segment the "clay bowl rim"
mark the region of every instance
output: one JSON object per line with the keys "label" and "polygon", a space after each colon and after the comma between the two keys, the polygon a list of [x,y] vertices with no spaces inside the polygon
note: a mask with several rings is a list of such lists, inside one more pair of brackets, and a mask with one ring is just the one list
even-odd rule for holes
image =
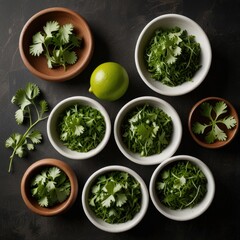
{"label": "clay bowl rim", "polygon": [[[65,212],[70,209],[70,208],[74,203],[77,197],[78,193],[78,181],[75,173],[71,167],[66,163],[60,160],[51,158],[47,158],[39,160],[28,167],[23,176],[21,182],[21,193],[23,200],[28,208],[33,212],[40,215],[45,216],[52,216],[60,214]],[[68,177],[70,181],[71,187],[71,191],[70,195],[64,202],[60,203],[55,206],[47,208],[42,207],[38,205],[37,201],[31,196],[30,191],[30,182],[32,178],[44,168],[48,166],[55,166],[60,168]]]}
{"label": "clay bowl rim", "polygon": [[[31,17],[27,21],[23,27],[20,34],[19,41],[19,47],[20,55],[24,64],[31,73],[40,78],[44,80],[58,82],[69,80],[75,77],[79,74],[86,68],[90,61],[92,57],[94,49],[94,44],[93,35],[88,23],[85,18],[78,13],[70,9],[63,7],[51,7],[42,10],[36,13]],[[36,22],[43,22],[43,19],[47,19],[51,20],[51,15],[59,11],[62,15],[62,18],[57,14],[54,20],[61,22],[61,19],[63,19],[64,23],[68,23],[71,21],[64,21],[64,17],[65,19],[68,14],[70,20],[72,19],[82,24],[74,24],[74,28],[76,32],[81,32],[83,34],[78,34],[82,37],[86,36],[87,40],[87,44],[83,39],[83,44],[85,49],[79,49],[79,52],[82,54],[80,59],[73,65],[68,65],[65,72],[62,66],[54,69],[48,69],[46,60],[45,56],[41,56],[37,57],[31,56],[27,49],[29,49],[26,45],[32,41],[25,41],[26,35],[29,35],[32,36],[36,33],[41,30],[47,20],[45,20],[41,27],[35,27],[35,31],[33,25],[36,26]],[[45,61],[47,66],[41,71],[32,65],[31,61]],[[45,74],[44,71],[48,71]],[[52,74],[48,74],[49,71]],[[76,53],[79,55],[80,53]]]}
{"label": "clay bowl rim", "polygon": [[[211,97],[207,97],[200,100],[194,104],[190,111],[188,119],[188,127],[190,134],[196,143],[203,147],[211,149],[215,149],[223,147],[230,143],[234,138],[238,131],[239,125],[239,119],[238,114],[236,110],[232,104],[227,100],[223,98],[219,97],[215,97],[213,96]],[[228,139],[225,141],[216,141],[213,143],[207,143],[201,140],[202,139],[192,132],[192,123],[194,115],[199,106],[204,102],[210,102],[208,101],[212,102],[223,101],[227,104],[228,108],[228,112],[235,118],[237,122],[236,126],[232,129],[228,130],[228,132],[232,132],[232,133],[229,137],[229,134],[226,135],[228,135]]]}

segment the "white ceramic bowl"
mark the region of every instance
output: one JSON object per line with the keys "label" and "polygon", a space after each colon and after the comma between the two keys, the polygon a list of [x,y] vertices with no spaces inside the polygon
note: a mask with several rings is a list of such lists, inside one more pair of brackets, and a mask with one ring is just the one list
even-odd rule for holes
{"label": "white ceramic bowl", "polygon": [[[152,175],[149,186],[149,190],[151,199],[156,209],[166,217],[173,220],[181,221],[185,221],[193,219],[199,216],[205,212],[211,204],[215,194],[215,182],[212,174],[210,170],[207,165],[200,160],[194,157],[186,155],[178,155],[165,160],[156,168]],[[203,200],[192,208],[188,208],[177,210],[173,210],[163,205],[160,201],[157,195],[155,187],[156,181],[160,172],[161,172],[163,168],[167,166],[167,165],[176,161],[182,161],[180,160],[188,161],[194,164],[200,168],[206,177],[208,182],[207,185],[207,192]]]}
{"label": "white ceramic bowl", "polygon": [[[47,124],[47,134],[51,144],[60,154],[68,158],[78,160],[83,160],[94,156],[104,149],[110,137],[111,131],[111,122],[108,114],[104,107],[99,103],[91,98],[79,96],[74,96],[63,100],[56,105],[52,110],[49,116]],[[60,139],[59,135],[57,131],[57,123],[59,116],[64,110],[70,106],[71,106],[75,104],[79,104],[85,106],[89,106],[98,110],[99,110],[104,118],[106,126],[105,136],[101,142],[96,148],[91,150],[87,152],[79,152],[71,150],[65,146],[64,145]]]}
{"label": "white ceramic bowl", "polygon": [[[82,205],[85,213],[87,217],[91,222],[94,225],[98,228],[104,231],[113,233],[122,232],[129,230],[137,225],[143,218],[148,208],[149,200],[149,195],[147,187],[145,183],[141,177],[134,171],[127,167],[115,165],[104,167],[95,172],[89,177],[84,186],[82,193]],[[101,219],[96,217],[94,213],[91,209],[88,203],[89,193],[90,190],[92,185],[98,177],[108,172],[112,172],[113,171],[120,171],[129,173],[132,177],[133,177],[140,183],[142,195],[141,206],[141,210],[135,215],[133,219],[128,221],[124,223],[116,224],[111,224],[106,222]]]}
{"label": "white ceramic bowl", "polygon": [[[135,49],[135,62],[137,70],[140,76],[147,86],[157,93],[164,95],[173,96],[182,95],[187,93],[193,90],[199,86],[205,78],[209,70],[211,63],[212,57],[212,53],[210,44],[209,40],[207,36],[201,27],[195,22],[188,17],[176,14],[166,14],[155,18],[148,23],[143,29],[138,38]],[[198,70],[192,79],[192,81],[186,82],[178,86],[172,87],[163,84],[159,81],[157,81],[151,78],[151,74],[147,70],[144,58],[144,54],[146,46],[156,30],[160,28],[172,28],[177,26],[183,30],[187,30],[189,35],[194,35],[196,42],[200,43],[201,51],[201,63],[202,67]]]}
{"label": "white ceramic bowl", "polygon": [[[118,113],[115,119],[114,126],[114,136],[118,147],[125,157],[134,162],[138,164],[145,165],[151,165],[158,164],[164,160],[170,157],[175,153],[179,146],[182,138],[182,126],[180,118],[178,114],[174,108],[168,103],[160,98],[148,96],[144,96],[142,97],[136,98],[132,100],[123,106]],[[142,157],[139,153],[134,153],[128,149],[126,145],[123,143],[121,133],[121,126],[123,121],[126,114],[137,106],[146,104],[147,103],[153,106],[158,107],[171,117],[173,125],[173,131],[171,140],[169,144],[160,154],[155,154],[150,156]]]}

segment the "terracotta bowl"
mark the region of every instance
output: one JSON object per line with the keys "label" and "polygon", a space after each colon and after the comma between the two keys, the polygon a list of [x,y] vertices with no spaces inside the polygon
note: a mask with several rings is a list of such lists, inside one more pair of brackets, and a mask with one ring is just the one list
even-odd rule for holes
{"label": "terracotta bowl", "polygon": [[[60,81],[64,81],[69,80],[75,77],[83,71],[87,66],[92,56],[94,47],[93,41],[93,37],[90,29],[85,19],[77,13],[69,9],[60,7],[54,7],[52,8],[48,8],[41,11],[32,16],[26,23],[23,28],[20,35],[19,44],[19,48],[21,57],[25,65],[31,73],[42,79],[55,82]],[[52,69],[48,68],[46,58],[43,54],[38,57],[30,55],[29,51],[29,47],[32,43],[32,38],[37,32],[42,31],[47,21],[58,21],[60,25],[69,23],[73,24],[74,28],[74,32],[77,36],[82,37],[83,41],[81,48],[76,49],[78,60],[75,64],[71,65],[67,65],[67,70],[65,71],[63,67],[59,67]]]}
{"label": "terracotta bowl", "polygon": [[[27,169],[22,178],[21,185],[21,193],[23,200],[28,208],[33,212],[40,215],[45,216],[52,216],[64,213],[65,212],[70,209],[71,205],[72,206],[76,199],[78,194],[78,183],[77,178],[74,172],[69,165],[62,161],[56,159],[48,158],[47,159],[43,159],[38,161],[34,163]],[[69,178],[71,186],[71,192],[69,197],[63,202],[52,207],[46,208],[40,206],[37,202],[32,196],[30,192],[30,188],[31,182],[34,176],[40,172],[44,168],[48,167],[51,166],[55,166],[59,168],[63,171],[64,171],[68,178]]]}
{"label": "terracotta bowl", "polygon": [[[216,148],[220,148],[228,144],[232,141],[236,134],[238,130],[239,124],[239,120],[237,112],[233,106],[230,102],[222,98],[218,97],[207,97],[197,102],[192,108],[189,115],[188,124],[188,128],[190,133],[192,137],[200,146],[213,149]],[[205,102],[207,102],[211,104],[211,105],[215,105],[215,103],[220,101],[224,101],[227,105],[227,113],[223,114],[221,118],[225,116],[233,116],[236,120],[237,123],[235,127],[234,127],[230,129],[225,128],[227,127],[221,126],[222,130],[226,133],[227,137],[226,141],[222,141],[216,140],[215,142],[211,143],[207,143],[204,139],[205,134],[196,134],[192,131],[192,127],[195,122],[197,122],[204,123],[207,119],[200,115],[200,105]]]}

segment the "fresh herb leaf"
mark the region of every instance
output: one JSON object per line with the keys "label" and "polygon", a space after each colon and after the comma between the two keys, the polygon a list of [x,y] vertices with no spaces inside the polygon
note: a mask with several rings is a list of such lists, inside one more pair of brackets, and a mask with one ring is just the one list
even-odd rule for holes
{"label": "fresh herb leaf", "polygon": [[231,129],[235,127],[237,123],[235,118],[232,116],[227,115],[227,104],[223,101],[219,101],[214,105],[210,104],[209,102],[205,102],[200,105],[200,115],[204,117],[206,117],[204,118],[202,123],[198,122],[194,122],[192,126],[192,129],[195,134],[205,134],[204,138],[207,143],[212,143],[216,141],[217,140],[222,141],[226,141],[228,136],[227,135],[222,127],[223,125],[227,129]]}
{"label": "fresh herb leaf", "polygon": [[34,56],[40,56],[42,53],[46,56],[48,68],[52,68],[56,66],[63,66],[66,71],[67,64],[73,65],[77,60],[77,55],[74,49],[81,47],[82,39],[74,34],[74,27],[71,23],[60,26],[57,21],[48,21],[44,27],[43,26],[43,31],[36,33],[33,37],[32,45],[30,45],[29,50],[30,54]]}
{"label": "fresh herb leaf", "polygon": [[156,107],[145,104],[145,105],[137,107],[128,113],[122,124],[122,135],[123,141],[130,150],[135,153],[139,153],[143,156],[148,156],[162,152],[166,148],[170,142],[172,134],[173,128],[171,117],[166,114],[163,110]]}
{"label": "fresh herb leaf", "polygon": [[116,171],[112,171],[98,177],[97,181],[92,185],[89,197],[89,204],[96,216],[111,224],[118,223],[122,223],[126,222],[130,220],[140,211],[141,205],[141,198],[142,198],[140,185],[138,181],[126,172]]}
{"label": "fresh herb leaf", "polygon": [[191,80],[194,75],[201,66],[200,63],[200,55],[201,51],[200,44],[195,41],[195,37],[191,35],[188,35],[187,31],[183,30],[178,27],[171,29],[159,29],[155,31],[154,35],[151,39],[146,48],[145,54],[145,58],[148,70],[151,74],[152,78],[163,83],[164,84],[170,86],[176,86]]}
{"label": "fresh herb leaf", "polygon": [[[14,97],[12,98],[11,102],[19,107],[15,114],[15,118],[18,125],[23,124],[24,120],[29,122],[28,128],[24,134],[14,133],[6,140],[5,145],[6,148],[12,148],[13,150],[11,157],[10,155],[10,160],[8,172],[11,172],[12,167],[12,163],[15,155],[21,158],[25,156],[28,151],[34,150],[36,144],[41,143],[42,137],[41,133],[33,128],[41,121],[48,117],[43,114],[48,111],[48,104],[44,99],[37,103],[37,99],[40,94],[40,90],[37,85],[32,83],[28,83],[25,89],[19,89],[16,93]],[[36,115],[37,119],[33,122],[33,117]],[[35,111],[36,114],[32,112]]]}
{"label": "fresh herb leaf", "polygon": [[188,207],[192,208],[202,200],[207,192],[207,180],[205,176],[201,170],[196,166],[188,161],[178,161],[164,168],[160,173],[156,183],[156,188],[160,201],[166,206],[174,210],[179,209],[183,209]]}

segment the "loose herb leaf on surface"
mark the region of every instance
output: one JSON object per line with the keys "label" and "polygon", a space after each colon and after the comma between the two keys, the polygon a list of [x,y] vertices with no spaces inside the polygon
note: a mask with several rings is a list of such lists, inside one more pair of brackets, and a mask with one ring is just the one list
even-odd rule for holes
{"label": "loose herb leaf on surface", "polygon": [[208,143],[212,143],[216,140],[222,141],[226,141],[227,139],[227,135],[221,127],[221,125],[223,126],[224,125],[227,129],[231,129],[235,127],[237,123],[235,118],[232,116],[226,115],[227,113],[227,104],[223,101],[219,101],[214,105],[213,105],[207,102],[202,103],[200,106],[200,114],[207,119],[202,123],[198,122],[194,122],[192,128],[193,132],[196,134],[205,134],[204,140]]}
{"label": "loose herb leaf on surface", "polygon": [[156,183],[156,188],[160,201],[166,206],[172,209],[183,209],[188,207],[192,208],[203,199],[207,191],[207,180],[205,176],[201,170],[196,166],[188,161],[180,161],[173,163],[161,171]]}
{"label": "loose herb leaf on surface", "polygon": [[[11,156],[10,155],[10,160],[8,172],[11,172],[13,159],[15,155],[21,158],[25,156],[27,152],[35,149],[35,144],[41,143],[42,137],[41,133],[38,130],[34,129],[37,124],[48,117],[44,115],[48,110],[48,103],[44,100],[38,100],[40,94],[40,90],[37,85],[32,83],[28,83],[25,89],[19,89],[13,97],[11,102],[19,107],[15,114],[15,118],[18,125],[20,125],[25,122],[29,124],[28,128],[24,134],[17,133],[13,133],[5,142],[5,147],[14,149]],[[36,116],[36,120],[32,119]]]}
{"label": "loose herb leaf on surface", "polygon": [[30,54],[34,56],[39,56],[42,54],[46,55],[48,67],[52,68],[56,66],[63,66],[66,71],[67,64],[73,65],[77,60],[77,55],[74,49],[81,47],[82,39],[78,37],[74,34],[74,27],[71,23],[60,26],[57,21],[50,21],[43,27],[43,31],[38,32],[34,35],[32,40],[33,44],[29,47]]}
{"label": "loose herb leaf on surface", "polygon": [[106,128],[104,117],[102,115],[98,110],[93,108],[89,106],[82,106],[77,104],[72,106],[65,110],[63,114],[60,117],[58,121],[59,131],[61,141],[70,149],[75,151],[82,152],[87,152],[97,147],[104,137]]}
{"label": "loose herb leaf on surface", "polygon": [[160,153],[167,147],[170,142],[172,134],[173,128],[172,121],[171,117],[166,114],[163,110],[157,107],[152,106],[145,104],[137,107],[128,113],[122,124],[122,135],[123,141],[130,150],[135,153],[139,153],[143,156],[149,156],[155,154]]}
{"label": "loose herb leaf on surface", "polygon": [[97,181],[92,185],[89,196],[89,204],[96,216],[111,224],[118,223],[123,223],[133,219],[136,213],[140,212],[141,204],[141,199],[142,197],[140,185],[138,181],[126,172],[116,171],[112,171],[98,177]]}
{"label": "loose herb leaf on surface", "polygon": [[201,51],[200,44],[195,41],[195,37],[191,35],[188,35],[187,31],[183,30],[178,27],[171,29],[160,29],[156,30],[154,34],[146,48],[145,54],[145,58],[148,70],[151,74],[152,78],[163,83],[164,84],[170,86],[176,86],[191,80],[194,75],[201,66],[200,63],[200,57]]}
{"label": "loose herb leaf on surface", "polygon": [[37,199],[38,203],[41,207],[49,207],[53,206],[58,203],[60,203],[67,199],[70,194],[71,189],[70,182],[66,174],[57,167],[49,167],[43,170],[37,175],[33,178],[31,185],[31,192],[33,197]]}

